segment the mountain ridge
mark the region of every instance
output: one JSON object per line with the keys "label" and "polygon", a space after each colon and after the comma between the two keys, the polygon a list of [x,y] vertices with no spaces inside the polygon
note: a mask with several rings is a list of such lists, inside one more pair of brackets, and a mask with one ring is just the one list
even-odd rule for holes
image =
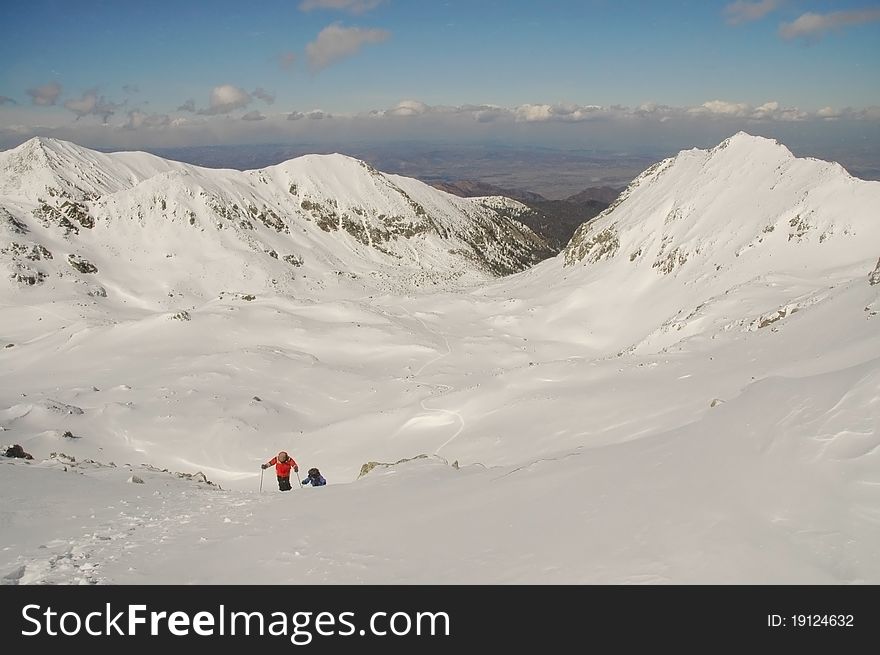
{"label": "mountain ridge", "polygon": [[[294,292],[319,292],[338,271],[378,288],[424,288],[436,284],[463,284],[520,271],[554,252],[525,225],[484,203],[451,196],[410,178],[383,174],[364,162],[342,155],[306,155],[268,168],[243,171],[204,168],[170,161],[143,152],[100,153],[54,139],[35,138],[0,155],[0,207],[10,244],[3,251],[14,281],[29,287],[64,275],[58,258],[28,258],[52,242],[68,256],[91,262],[133,247],[132,263],[152,275],[164,266],[148,253],[163,243],[169,258],[182,253],[188,241],[200,244],[186,253],[200,268],[204,253],[215,251],[214,260],[245,249],[251,252],[237,266],[241,277],[264,275],[268,281]],[[222,289],[204,283],[198,295],[213,295]],[[85,265],[76,271],[102,278],[102,268],[84,273]],[[113,240],[113,229],[125,237]]]}

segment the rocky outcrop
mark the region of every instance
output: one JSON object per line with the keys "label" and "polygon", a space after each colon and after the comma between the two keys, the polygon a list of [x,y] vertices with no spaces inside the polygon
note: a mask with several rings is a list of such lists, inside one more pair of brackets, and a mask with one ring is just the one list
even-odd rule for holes
{"label": "rocky outcrop", "polygon": [[32,460],[33,456],[29,453],[26,452],[20,444],[15,444],[8,447],[5,452],[5,457],[16,458],[20,458],[28,460]]}
{"label": "rocky outcrop", "polygon": [[868,279],[870,285],[875,285],[880,284],[880,260],[879,258],[877,264],[873,271],[869,274]]}

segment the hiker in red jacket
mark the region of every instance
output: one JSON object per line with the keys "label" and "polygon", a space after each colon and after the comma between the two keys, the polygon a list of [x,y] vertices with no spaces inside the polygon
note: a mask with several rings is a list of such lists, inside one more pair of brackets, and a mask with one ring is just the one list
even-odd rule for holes
{"label": "hiker in red jacket", "polygon": [[277,478],[280,491],[286,491],[291,490],[290,477],[291,468],[294,472],[298,472],[298,466],[295,461],[290,457],[286,451],[280,451],[277,456],[272,458],[269,462],[261,465],[262,470],[274,465],[276,469]]}

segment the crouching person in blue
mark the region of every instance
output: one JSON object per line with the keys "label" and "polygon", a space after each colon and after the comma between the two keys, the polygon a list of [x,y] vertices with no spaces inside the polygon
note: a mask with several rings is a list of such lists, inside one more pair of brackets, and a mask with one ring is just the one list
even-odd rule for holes
{"label": "crouching person in blue", "polygon": [[306,485],[310,484],[314,487],[326,485],[326,479],[322,476],[317,468],[309,469],[307,477],[302,481],[301,485]]}

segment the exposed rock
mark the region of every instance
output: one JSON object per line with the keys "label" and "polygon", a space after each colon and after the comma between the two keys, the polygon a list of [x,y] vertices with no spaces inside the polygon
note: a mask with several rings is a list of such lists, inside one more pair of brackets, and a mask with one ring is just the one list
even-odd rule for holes
{"label": "exposed rock", "polygon": [[29,453],[26,452],[20,444],[15,444],[8,447],[5,452],[5,457],[18,458],[22,458],[28,460],[32,460],[33,456]]}
{"label": "exposed rock", "polygon": [[0,253],[6,253],[16,257],[23,257],[28,260],[33,261],[38,261],[44,259],[53,259],[52,253],[42,245],[36,244],[29,247],[28,245],[12,242],[10,245],[0,250]]}
{"label": "exposed rock", "polygon": [[81,408],[49,399],[42,404],[47,409],[58,413],[70,415],[81,415],[84,413]]}
{"label": "exposed rock", "polygon": [[384,467],[388,467],[411,461],[429,457],[425,454],[421,454],[411,458],[404,458],[392,463],[387,463],[372,461],[366,463],[362,466],[358,476],[358,479],[366,475],[378,466]]}
{"label": "exposed rock", "polygon": [[178,478],[192,481],[221,489],[223,488],[208,479],[203,472],[200,471],[193,474],[178,472],[172,472],[165,468],[161,469],[148,464],[143,464],[141,468],[154,472],[170,474]]}
{"label": "exposed rock", "polygon": [[94,228],[95,220],[90,216],[86,207],[78,202],[72,201],[66,201],[61,204],[60,209],[69,219],[76,220],[82,226],[88,229]]}
{"label": "exposed rock", "polygon": [[868,279],[870,285],[875,285],[880,284],[880,259],[878,259],[877,265],[873,271],[869,274]]}
{"label": "exposed rock", "polygon": [[14,233],[22,235],[29,232],[27,225],[10,214],[7,210],[0,208],[0,216],[5,217],[7,224]]}
{"label": "exposed rock", "polygon": [[652,265],[652,268],[657,268],[662,274],[669,274],[678,266],[683,265],[687,260],[687,253],[679,248],[676,248],[669,252],[664,254],[661,247],[661,252],[658,257]]}
{"label": "exposed rock", "polygon": [[606,227],[593,235],[595,223],[591,221],[581,226],[575,233],[564,252],[566,265],[572,265],[585,260],[591,263],[595,263],[605,258],[613,257],[620,245],[616,229],[613,224]]}
{"label": "exposed rock", "polygon": [[40,206],[33,210],[34,217],[42,223],[46,227],[50,227],[53,225],[57,225],[63,228],[65,235],[76,234],[80,233],[78,227],[56,208],[43,202]]}
{"label": "exposed rock", "polygon": [[82,273],[87,274],[95,273],[99,270],[95,266],[88,261],[73,254],[68,254],[68,262],[73,268]]}
{"label": "exposed rock", "polygon": [[127,482],[135,484],[144,484],[144,480],[136,475],[132,475],[132,476],[128,478]]}
{"label": "exposed rock", "polygon": [[18,267],[17,271],[13,276],[13,278],[16,282],[30,286],[34,286],[43,282],[48,276],[44,272],[23,267]]}
{"label": "exposed rock", "polygon": [[789,241],[795,238],[799,240],[802,239],[813,226],[808,222],[807,218],[799,214],[792,218],[789,222],[790,229],[788,237]]}

